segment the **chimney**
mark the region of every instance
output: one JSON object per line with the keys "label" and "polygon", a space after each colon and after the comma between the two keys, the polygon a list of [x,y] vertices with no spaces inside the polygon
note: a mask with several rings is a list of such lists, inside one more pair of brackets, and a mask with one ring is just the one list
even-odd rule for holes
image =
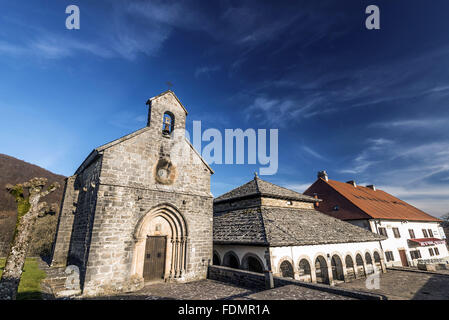
{"label": "chimney", "polygon": [[[319,207],[319,203],[317,200],[314,204],[317,209]],[[314,198],[318,200],[318,198],[317,193],[314,193]]]}
{"label": "chimney", "polygon": [[318,178],[321,178],[325,180],[326,181],[328,181],[328,175],[326,171],[324,170],[320,171],[319,171],[317,175]]}
{"label": "chimney", "polygon": [[367,185],[367,188],[369,188],[375,191],[376,191],[376,187],[373,185]]}
{"label": "chimney", "polygon": [[350,184],[354,187],[357,187],[356,182],[354,180],[351,180],[346,182],[346,183]]}

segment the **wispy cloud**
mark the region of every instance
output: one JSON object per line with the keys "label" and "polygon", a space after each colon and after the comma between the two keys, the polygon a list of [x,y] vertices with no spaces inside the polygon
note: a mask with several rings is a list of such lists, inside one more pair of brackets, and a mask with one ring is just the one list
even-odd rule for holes
{"label": "wispy cloud", "polygon": [[378,185],[379,188],[395,196],[428,213],[431,213],[436,216],[440,216],[449,212],[449,188],[445,187],[430,185],[425,185],[393,186],[389,185]]}
{"label": "wispy cloud", "polygon": [[210,78],[211,73],[218,71],[222,68],[221,67],[217,65],[213,66],[206,66],[200,67],[196,69],[194,74],[195,76],[195,78],[199,78],[200,76],[204,76],[208,78]]}
{"label": "wispy cloud", "polygon": [[[247,120],[250,121],[254,121],[254,118],[265,124],[274,125],[278,127],[284,127],[291,124],[294,121],[300,121],[301,119],[313,117],[318,114],[316,107],[321,103],[321,99],[319,96],[313,97],[308,97],[303,99],[287,98],[282,99],[270,98],[264,96],[260,96],[255,98],[251,105],[246,108]],[[290,121],[286,121],[287,118]]]}
{"label": "wispy cloud", "polygon": [[313,182],[312,180],[310,183],[294,183],[292,184],[291,182],[281,183],[278,185],[285,187],[285,188],[293,190],[297,192],[302,193],[307,189],[310,187]]}
{"label": "wispy cloud", "polygon": [[317,159],[327,161],[327,159],[314,150],[307,146],[304,145],[300,148],[308,154]]}
{"label": "wispy cloud", "polygon": [[147,119],[147,115],[139,115],[129,111],[122,111],[117,113],[109,116],[109,123],[117,127],[129,130],[135,130],[141,128],[144,123],[145,123]]}
{"label": "wispy cloud", "polygon": [[391,146],[394,145],[394,141],[382,138],[371,138],[366,141],[367,147],[354,158],[352,162],[350,167],[338,170],[340,173],[347,174],[352,174],[356,175],[365,172],[369,168],[375,164],[379,163],[382,159],[382,155],[385,155],[386,152],[391,149]]}
{"label": "wispy cloud", "polygon": [[430,118],[426,119],[407,119],[391,121],[378,122],[368,125],[371,127],[393,128],[414,129],[434,129],[437,127],[443,126],[449,124],[449,119],[441,118]]}

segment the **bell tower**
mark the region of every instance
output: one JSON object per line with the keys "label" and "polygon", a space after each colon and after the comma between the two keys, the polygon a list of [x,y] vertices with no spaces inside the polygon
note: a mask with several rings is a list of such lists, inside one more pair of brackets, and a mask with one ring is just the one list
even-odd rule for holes
{"label": "bell tower", "polygon": [[187,111],[185,108],[176,96],[173,91],[168,90],[150,99],[146,103],[149,107],[147,127],[150,127],[153,134],[164,135],[162,136],[170,137],[173,131],[180,129],[185,130],[185,126]]}

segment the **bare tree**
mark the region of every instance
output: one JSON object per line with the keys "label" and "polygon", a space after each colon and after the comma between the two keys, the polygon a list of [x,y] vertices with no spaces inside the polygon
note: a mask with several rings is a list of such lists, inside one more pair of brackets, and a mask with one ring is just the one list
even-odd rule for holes
{"label": "bare tree", "polygon": [[56,190],[59,186],[58,182],[53,183],[46,189],[44,188],[47,182],[47,178],[33,178],[26,183],[13,185],[9,184],[5,188],[10,194],[14,196],[17,204],[18,212],[17,221],[11,248],[9,252],[0,282],[0,300],[15,300],[26,256],[31,239],[33,228],[37,218],[46,214],[57,210],[57,203],[50,206],[45,202],[40,202],[41,198]]}

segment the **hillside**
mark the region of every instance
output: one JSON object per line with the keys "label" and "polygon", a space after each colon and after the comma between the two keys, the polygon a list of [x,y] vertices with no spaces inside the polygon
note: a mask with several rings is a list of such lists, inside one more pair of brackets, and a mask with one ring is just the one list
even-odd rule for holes
{"label": "hillside", "polygon": [[[11,184],[22,183],[34,177],[43,177],[47,178],[49,183],[56,181],[60,183],[62,187],[57,190],[43,199],[49,204],[55,202],[59,205],[61,201],[64,187],[64,176],[55,174],[38,166],[26,162],[4,154],[0,154],[0,257],[5,255],[12,237],[17,213],[15,199],[4,190],[7,183]],[[57,214],[50,216],[50,215],[38,219],[34,232],[32,244],[29,253],[31,255],[47,254],[50,252],[52,243],[56,229],[57,219]]]}

